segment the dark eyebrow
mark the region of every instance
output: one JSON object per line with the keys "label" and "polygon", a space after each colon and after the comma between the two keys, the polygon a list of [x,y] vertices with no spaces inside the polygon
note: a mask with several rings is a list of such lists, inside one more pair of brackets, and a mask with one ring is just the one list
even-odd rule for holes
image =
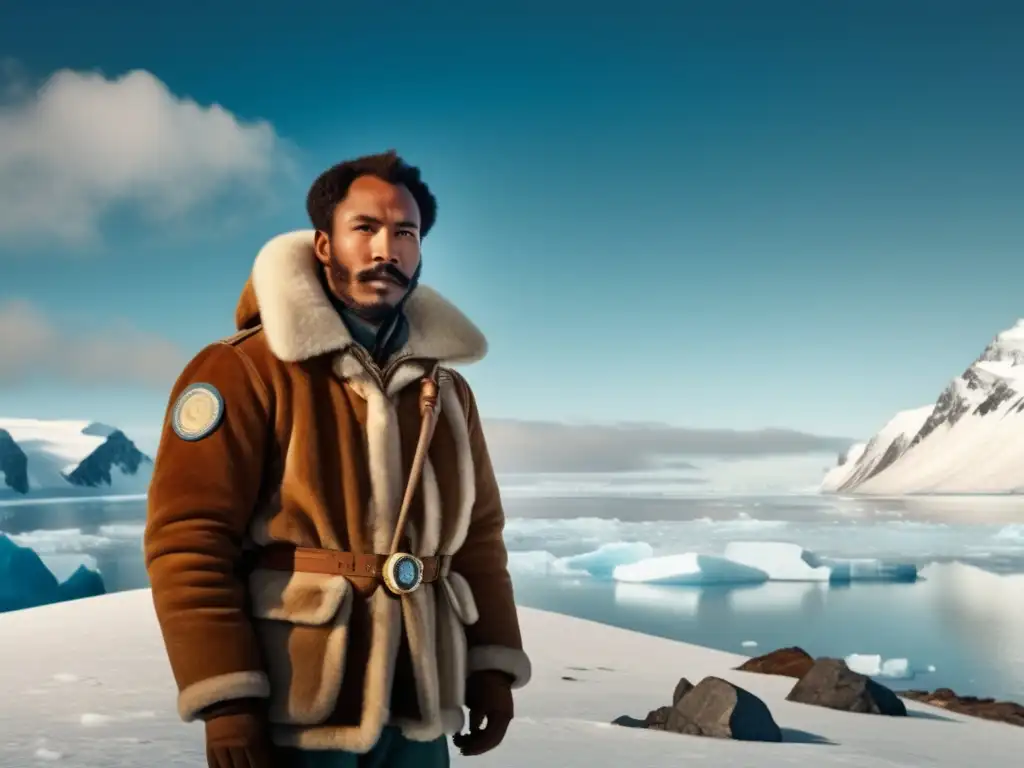
{"label": "dark eyebrow", "polygon": [[[362,223],[373,224],[380,226],[384,223],[379,219],[370,215],[360,214],[356,214],[350,217],[350,221],[357,221]],[[418,225],[414,222],[410,221],[397,221],[397,226],[401,228],[415,229],[419,229]]]}

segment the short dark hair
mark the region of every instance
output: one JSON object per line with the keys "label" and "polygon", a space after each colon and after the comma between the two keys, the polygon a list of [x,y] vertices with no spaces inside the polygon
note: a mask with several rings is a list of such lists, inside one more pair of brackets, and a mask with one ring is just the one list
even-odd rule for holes
{"label": "short dark hair", "polygon": [[331,233],[333,216],[336,206],[344,199],[353,181],[362,176],[373,176],[394,185],[404,185],[411,193],[418,205],[421,217],[420,237],[425,237],[436,221],[437,202],[427,185],[422,181],[419,168],[409,165],[392,149],[382,153],[364,156],[337,164],[321,174],[313,183],[307,195],[306,207],[309,218],[315,229]]}

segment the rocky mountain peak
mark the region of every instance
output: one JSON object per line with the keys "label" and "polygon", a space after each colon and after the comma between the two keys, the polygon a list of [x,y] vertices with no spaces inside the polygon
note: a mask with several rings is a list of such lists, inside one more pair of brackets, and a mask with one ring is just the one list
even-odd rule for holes
{"label": "rocky mountain peak", "polygon": [[111,471],[116,468],[129,475],[135,475],[143,463],[151,463],[151,459],[143,454],[121,430],[114,430],[100,446],[88,456],[70,473],[66,476],[68,481],[75,485],[93,487],[112,484]]}
{"label": "rocky mountain peak", "polygon": [[27,456],[6,429],[0,429],[0,476],[3,480],[3,484],[19,493],[28,493]]}

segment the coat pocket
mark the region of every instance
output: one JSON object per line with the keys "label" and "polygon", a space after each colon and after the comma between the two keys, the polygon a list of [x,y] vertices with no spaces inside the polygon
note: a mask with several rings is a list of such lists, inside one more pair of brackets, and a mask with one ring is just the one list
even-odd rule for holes
{"label": "coat pocket", "polygon": [[466,626],[475,624],[479,617],[478,611],[474,596],[468,583],[462,575],[453,571],[443,581],[445,592],[452,609],[461,623]]}
{"label": "coat pocket", "polygon": [[295,725],[313,725],[323,722],[334,710],[340,692],[348,642],[348,627],[352,609],[352,586],[345,577],[311,573],[255,569],[249,577],[251,613],[255,630],[262,649],[270,686],[269,717],[272,722]]}
{"label": "coat pocket", "polygon": [[478,618],[477,607],[471,590],[465,579],[459,573],[451,572],[442,582],[442,592],[439,596],[437,630],[439,686],[440,702],[442,713],[458,711],[460,716],[457,731],[461,724],[461,709],[465,701],[465,683],[467,675],[467,643],[465,627],[474,624]]}

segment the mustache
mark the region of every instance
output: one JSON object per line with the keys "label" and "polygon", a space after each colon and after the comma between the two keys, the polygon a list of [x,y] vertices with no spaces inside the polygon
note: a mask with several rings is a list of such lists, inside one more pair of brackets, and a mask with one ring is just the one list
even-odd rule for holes
{"label": "mustache", "polygon": [[356,276],[356,280],[363,283],[381,279],[391,281],[402,287],[407,287],[411,284],[411,279],[395,266],[389,263],[383,263],[372,268],[361,271]]}

